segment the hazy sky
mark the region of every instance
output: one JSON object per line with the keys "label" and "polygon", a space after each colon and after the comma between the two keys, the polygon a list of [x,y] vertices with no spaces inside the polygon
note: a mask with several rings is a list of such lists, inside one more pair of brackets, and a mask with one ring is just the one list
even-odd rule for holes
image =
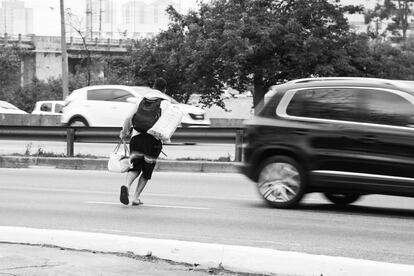
{"label": "hazy sky", "polygon": [[[33,8],[33,16],[34,26],[33,30],[36,35],[49,35],[56,36],[60,35],[60,13],[59,6],[60,0],[24,0],[26,8]],[[65,8],[70,8],[72,12],[76,14],[83,15],[85,11],[86,7],[86,0],[65,0],[64,4]],[[178,3],[181,3],[181,12],[185,12],[191,9],[197,8],[197,0],[174,0]],[[132,0],[115,0],[116,5],[119,6],[123,3],[131,1]],[[155,2],[155,0],[144,0],[145,2],[150,3]]]}
{"label": "hazy sky", "polygon": [[[60,0],[24,0],[26,8],[33,8],[33,22],[34,20],[33,32],[37,35],[43,35],[60,36],[60,21],[59,6]],[[65,0],[65,8],[70,8],[75,15],[84,16],[86,7],[86,0]],[[185,13],[190,9],[197,9],[197,0],[175,0],[176,2],[181,4],[181,12]],[[362,4],[368,7],[373,6],[376,2],[376,0],[342,0],[341,2],[345,4]],[[124,3],[132,0],[113,0],[119,8]],[[156,1],[154,0],[140,0],[149,3]],[[70,35],[71,28],[68,26],[67,31]],[[204,2],[209,0],[203,0]]]}

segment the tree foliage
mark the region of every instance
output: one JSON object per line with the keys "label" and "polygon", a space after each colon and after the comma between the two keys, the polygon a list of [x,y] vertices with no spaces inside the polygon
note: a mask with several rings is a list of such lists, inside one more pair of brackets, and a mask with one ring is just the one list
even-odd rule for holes
{"label": "tree foliage", "polygon": [[[373,23],[375,24],[374,31],[373,28],[369,28],[368,32],[372,37],[376,38],[380,36],[386,37],[388,32],[395,36],[399,36],[405,41],[407,37],[407,32],[409,25],[409,15],[411,14],[414,1],[412,0],[384,0],[382,4],[377,3],[373,10],[368,10],[365,14],[365,24]],[[380,25],[384,24],[388,25],[382,33],[379,33]]]}
{"label": "tree foliage", "polygon": [[[168,94],[185,103],[193,93],[202,94],[202,103],[207,105],[218,104],[223,106],[221,99],[223,89],[227,86],[243,91],[253,88],[254,105],[258,106],[270,86],[292,79],[314,76],[336,76],[377,77],[397,79],[414,79],[413,69],[414,65],[414,43],[407,43],[398,49],[390,44],[371,39],[369,35],[353,33],[350,29],[344,13],[360,12],[360,7],[342,6],[335,0],[213,0],[207,3],[201,3],[198,10],[182,15],[170,6],[167,11],[172,19],[169,28],[153,38],[134,41],[125,57],[104,56],[97,60],[90,60],[103,70],[103,76],[95,73],[91,66],[71,77],[70,90],[92,84],[119,84],[151,86],[156,77],[164,77],[168,83]],[[44,82],[36,80],[29,86],[20,87],[20,78],[19,53],[10,49],[5,50],[0,48],[0,65],[6,69],[0,70],[0,96],[4,97],[3,91],[9,91],[6,99],[27,111],[33,107],[35,101],[46,99],[59,99],[61,95],[60,80],[51,80]],[[388,10],[377,10],[376,16],[386,18]],[[14,89],[3,89],[11,84]]]}
{"label": "tree foliage", "polygon": [[18,48],[17,45],[11,46],[6,46],[2,45],[0,48],[0,98],[7,98],[11,93],[10,89],[17,84],[18,86],[20,83],[20,72],[21,58],[24,54],[24,51]]}
{"label": "tree foliage", "polygon": [[202,94],[204,103],[208,104],[220,102],[220,96],[225,84],[244,92],[249,87],[254,86],[254,105],[258,104],[271,85],[290,79],[309,76],[313,74],[322,75],[335,75],[337,67],[347,62],[345,43],[349,42],[349,26],[343,12],[356,12],[360,8],[348,6],[344,7],[327,0],[253,0],[249,1],[237,0],[214,0],[209,3],[201,3],[199,11],[192,11],[185,15],[178,14],[171,6],[168,11],[173,22],[167,31],[161,33],[156,39],[139,44],[132,56],[136,59],[134,73],[138,83],[156,75],[161,75],[170,80],[172,94],[181,94],[185,98],[195,92]]}

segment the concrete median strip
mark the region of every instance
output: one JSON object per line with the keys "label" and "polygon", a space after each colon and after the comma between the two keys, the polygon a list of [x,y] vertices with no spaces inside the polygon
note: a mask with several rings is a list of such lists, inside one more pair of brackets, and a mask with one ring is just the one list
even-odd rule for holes
{"label": "concrete median strip", "polygon": [[[91,170],[107,170],[108,159],[104,158],[79,158],[57,157],[43,157],[21,156],[0,156],[0,168],[26,168],[40,166],[52,167],[62,169]],[[157,161],[156,170],[159,171],[170,171],[193,172],[203,172],[226,173],[236,173],[240,171],[241,163],[237,162],[196,161],[166,160],[161,159]]]}
{"label": "concrete median strip", "polygon": [[137,255],[151,255],[157,258],[192,264],[198,264],[204,268],[220,266],[232,271],[239,272],[272,274],[307,275],[352,276],[357,275],[362,276],[366,275],[387,276],[391,275],[408,276],[414,275],[414,266],[401,264],[387,263],[349,258],[325,256],[252,247],[217,244],[146,238],[97,233],[72,231],[0,226],[0,242],[34,244],[44,244],[79,250],[92,250],[102,252],[132,252]]}

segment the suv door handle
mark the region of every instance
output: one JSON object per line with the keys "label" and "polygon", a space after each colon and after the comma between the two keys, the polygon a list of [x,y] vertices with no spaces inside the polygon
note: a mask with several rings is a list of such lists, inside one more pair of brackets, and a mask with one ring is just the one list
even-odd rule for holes
{"label": "suv door handle", "polygon": [[367,136],[363,136],[361,139],[363,142],[368,143],[376,143],[377,141],[376,136],[370,135],[365,135]]}

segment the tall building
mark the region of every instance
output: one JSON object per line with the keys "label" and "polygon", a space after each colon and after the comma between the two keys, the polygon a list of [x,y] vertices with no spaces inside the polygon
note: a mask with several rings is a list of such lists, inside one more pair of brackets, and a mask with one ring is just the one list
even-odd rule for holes
{"label": "tall building", "polygon": [[86,33],[88,37],[111,38],[113,37],[116,30],[116,5],[114,4],[114,0],[86,0]]}
{"label": "tall building", "polygon": [[24,35],[33,33],[33,9],[29,8],[25,8],[24,1],[14,0],[1,0],[0,19],[0,33],[6,33],[12,35],[22,34]]}
{"label": "tall building", "polygon": [[167,28],[169,22],[169,18],[166,12],[166,8],[170,5],[174,6],[178,10],[180,10],[180,2],[172,0],[158,0],[151,3],[143,0],[135,0],[126,2],[122,6],[122,11],[121,16],[122,20],[120,23],[120,28],[119,32],[128,37],[138,38],[139,37],[149,37],[155,35],[161,30]]}

